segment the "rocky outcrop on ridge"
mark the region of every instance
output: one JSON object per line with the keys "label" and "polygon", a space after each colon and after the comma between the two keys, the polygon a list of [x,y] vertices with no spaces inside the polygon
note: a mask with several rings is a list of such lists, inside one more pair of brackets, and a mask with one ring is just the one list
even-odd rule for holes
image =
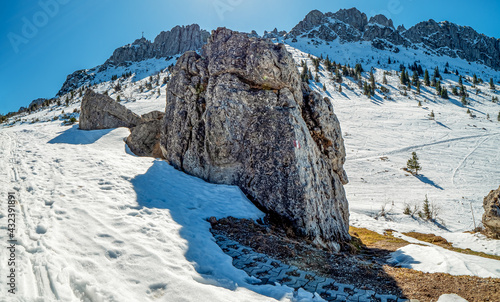
{"label": "rocky outcrop on ridge", "polygon": [[130,64],[130,62],[138,62],[149,59],[169,57],[183,53],[189,50],[199,50],[206,42],[210,34],[206,31],[201,29],[196,23],[188,26],[177,26],[168,31],[161,32],[152,42],[144,38],[137,39],[131,44],[126,45],[115,50],[110,58],[103,64],[89,70],[85,69],[76,71],[68,75],[57,95],[60,96],[78,88],[86,84],[90,84],[96,77],[96,73],[101,72],[112,66],[122,66]]}
{"label": "rocky outcrop on ridge", "polygon": [[345,153],[340,126],[329,100],[321,98],[306,85],[302,86],[296,64],[283,44],[276,45],[264,39],[251,38],[246,34],[236,32],[220,27],[214,32],[200,55],[191,51],[179,58],[168,86],[166,112],[162,129],[161,146],[165,159],[176,168],[213,183],[236,185],[257,205],[269,214],[270,219],[289,226],[299,235],[305,236],[317,245],[338,251],[341,243],[350,239],[348,232],[348,205],[343,186],[348,180],[343,168]]}
{"label": "rocky outcrop on ridge", "polygon": [[484,198],[483,205],[485,212],[483,215],[482,220],[486,235],[491,238],[500,239],[500,186],[497,190],[493,190]]}
{"label": "rocky outcrop on ridge", "polygon": [[439,55],[445,55],[453,58],[457,57],[472,62],[476,62],[486,65],[500,71],[500,40],[480,34],[470,27],[457,25],[449,22],[437,22],[432,20],[421,22],[407,30],[401,25],[395,30],[393,21],[382,15],[376,15],[367,20],[367,16],[355,8],[342,9],[335,13],[323,13],[314,9],[285,36],[289,38],[305,37],[312,39],[319,39],[329,42],[338,38],[341,42],[371,41],[374,48],[398,52],[400,47],[424,48]]}
{"label": "rocky outcrop on ridge", "polygon": [[209,36],[208,32],[200,29],[199,25],[195,24],[187,26],[177,26],[168,31],[163,31],[151,42],[144,38],[138,39],[131,44],[116,49],[113,54],[105,63],[106,64],[120,65],[125,64],[128,62],[134,62],[141,61],[152,58],[158,58],[172,56],[177,54],[181,54],[187,51],[200,49],[206,42]]}

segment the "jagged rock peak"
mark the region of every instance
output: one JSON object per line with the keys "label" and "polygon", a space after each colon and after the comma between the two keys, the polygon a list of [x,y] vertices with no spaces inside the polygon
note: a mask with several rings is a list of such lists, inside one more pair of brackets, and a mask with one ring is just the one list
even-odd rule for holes
{"label": "jagged rock peak", "polygon": [[207,31],[200,29],[199,25],[195,24],[185,26],[176,26],[169,31],[163,31],[151,42],[143,37],[136,40],[131,44],[126,45],[115,50],[112,56],[107,60],[105,64],[121,65],[127,62],[135,62],[153,58],[158,58],[171,56],[183,53],[189,50],[195,50],[200,49],[202,45],[206,43],[209,35]]}
{"label": "jagged rock peak", "polygon": [[295,35],[299,35],[300,34],[310,30],[326,22],[326,18],[324,14],[318,10],[313,10],[306,15],[303,21],[299,22],[291,31],[291,34]]}
{"label": "jagged rock peak", "polygon": [[393,21],[391,19],[387,19],[387,17],[383,15],[379,14],[370,18],[368,23],[370,24],[371,23],[377,24],[388,27],[394,29]]}
{"label": "jagged rock peak", "polygon": [[363,31],[365,26],[369,23],[368,22],[366,14],[361,12],[356,8],[352,8],[348,9],[341,9],[337,12],[332,15],[334,18],[348,24],[361,31]]}
{"label": "jagged rock peak", "polygon": [[190,50],[178,59],[167,89],[167,102],[161,137],[161,149],[166,160],[178,169],[213,183],[236,185],[274,221],[294,229],[296,233],[307,237],[317,245],[337,251],[341,243],[349,240],[348,227],[349,213],[343,185],[348,182],[343,166],[345,159],[345,150],[339,122],[335,115],[330,101],[325,99],[301,82],[296,63],[283,44],[275,44],[266,39],[251,38],[246,34],[220,28],[213,32],[201,55]]}

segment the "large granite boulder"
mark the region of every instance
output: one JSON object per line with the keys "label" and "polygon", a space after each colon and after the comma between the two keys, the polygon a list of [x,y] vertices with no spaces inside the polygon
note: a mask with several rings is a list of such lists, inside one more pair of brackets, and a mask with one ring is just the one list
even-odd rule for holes
{"label": "large granite boulder", "polygon": [[213,32],[201,55],[189,51],[179,58],[168,86],[166,112],[162,129],[161,146],[165,159],[176,168],[213,183],[236,185],[257,205],[269,214],[270,220],[290,226],[300,235],[307,237],[319,246],[339,251],[340,243],[350,239],[348,232],[348,206],[343,186],[348,180],[343,168],[345,153],[340,126],[329,100],[324,99],[301,83],[296,64],[283,44],[275,45],[266,40],[251,38],[247,35],[222,28]]}
{"label": "large granite boulder", "polygon": [[127,144],[133,153],[139,156],[146,156],[158,158],[162,158],[163,156],[160,147],[160,137],[162,125],[162,121],[165,114],[159,111],[154,111],[149,113],[148,113],[141,116],[141,122],[136,126],[131,129],[131,133],[126,141]]}
{"label": "large granite boulder", "polygon": [[91,130],[115,128],[122,127],[126,127],[130,128],[135,126],[140,123],[141,117],[131,111],[107,95],[96,93],[92,90],[88,89],[85,93],[82,101],[79,125],[80,129],[85,130]]}
{"label": "large granite boulder", "polygon": [[483,215],[482,220],[485,230],[486,235],[492,238],[500,239],[500,186],[497,190],[493,190],[484,198],[483,205],[485,212]]}

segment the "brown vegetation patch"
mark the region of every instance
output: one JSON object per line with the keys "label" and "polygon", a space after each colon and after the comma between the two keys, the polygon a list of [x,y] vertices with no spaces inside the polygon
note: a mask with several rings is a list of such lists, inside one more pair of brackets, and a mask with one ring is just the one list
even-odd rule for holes
{"label": "brown vegetation patch", "polygon": [[415,239],[433,244],[455,252],[457,252],[465,254],[478,256],[491,259],[500,260],[500,256],[492,255],[481,252],[474,251],[470,249],[464,249],[453,247],[451,243],[441,236],[437,236],[433,234],[426,234],[415,232],[409,232],[407,233],[403,233],[404,235],[415,238]]}

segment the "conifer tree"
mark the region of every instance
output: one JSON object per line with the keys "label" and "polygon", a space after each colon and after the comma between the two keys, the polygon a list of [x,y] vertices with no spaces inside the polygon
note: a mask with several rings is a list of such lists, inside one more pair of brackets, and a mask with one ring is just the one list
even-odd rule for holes
{"label": "conifer tree", "polygon": [[465,95],[462,95],[462,106],[467,106],[467,98],[466,100]]}
{"label": "conifer tree", "polygon": [[490,87],[490,89],[495,90],[496,89],[495,85],[493,81],[493,78],[490,78],[490,83],[489,81]]}
{"label": "conifer tree", "polygon": [[416,175],[418,175],[418,171],[422,169],[421,168],[419,161],[418,163],[418,157],[416,153],[417,152],[412,152],[412,156],[407,162],[407,169],[411,172]]}
{"label": "conifer tree", "polygon": [[370,78],[369,76],[370,82],[370,84],[374,89],[375,85],[375,80],[374,75],[372,70],[370,70]]}
{"label": "conifer tree", "polygon": [[419,79],[418,75],[416,71],[413,72],[412,80],[412,84],[415,86],[416,86],[418,81],[419,81]]}
{"label": "conifer tree", "polygon": [[435,70],[434,71],[434,77],[438,78],[441,77],[439,70],[440,69],[436,66]]}
{"label": "conifer tree", "polygon": [[441,90],[441,98],[446,99],[448,99],[449,98],[447,89],[444,87],[442,87]]}
{"label": "conifer tree", "polygon": [[462,77],[460,74],[458,82],[459,86],[463,86],[463,82]]}
{"label": "conifer tree", "polygon": [[478,80],[476,74],[473,74],[473,83],[474,85],[478,84]]}
{"label": "conifer tree", "polygon": [[387,85],[388,83],[385,73],[383,76],[383,80],[382,81],[384,85]]}
{"label": "conifer tree", "polygon": [[430,86],[430,80],[428,71],[426,68],[424,75],[424,82],[425,86]]}
{"label": "conifer tree", "polygon": [[421,93],[420,82],[421,81],[417,81],[416,90],[417,94],[420,94]]}
{"label": "conifer tree", "polygon": [[500,110],[497,118],[497,119],[500,123]]}

